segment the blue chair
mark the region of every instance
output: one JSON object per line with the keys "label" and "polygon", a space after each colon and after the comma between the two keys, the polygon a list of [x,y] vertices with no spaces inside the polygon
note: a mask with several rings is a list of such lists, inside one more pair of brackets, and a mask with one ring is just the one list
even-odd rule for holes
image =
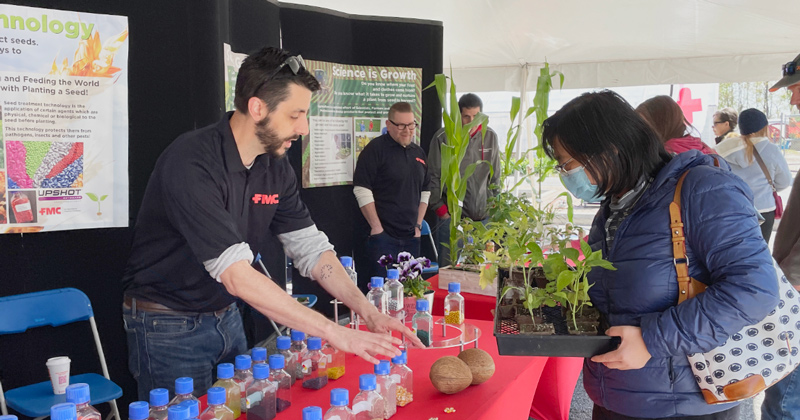
{"label": "blue chair", "polygon": [[423,275],[431,275],[438,274],[439,270],[438,259],[438,254],[435,242],[429,224],[424,219],[421,224],[421,236],[427,236],[430,240],[432,251],[434,254],[434,258],[431,259],[430,267],[423,269]]}
{"label": "blue chair", "polygon": [[[112,411],[109,417],[113,416],[121,420],[116,401],[122,394],[122,389],[110,379],[104,354],[95,321],[91,304],[87,296],[78,289],[65,288],[4,297],[0,298],[0,335],[23,333],[29,329],[45,326],[57,327],[81,321],[88,321],[92,331],[103,374],[89,373],[71,376],[70,383],[86,383],[90,385],[91,404],[110,403]],[[49,380],[35,384],[17,388],[4,392],[0,382],[0,407],[3,415],[8,414],[7,406],[24,415],[40,419],[50,415],[50,406],[65,402],[66,395],[55,395]],[[45,365],[43,360],[41,365],[43,370]]]}

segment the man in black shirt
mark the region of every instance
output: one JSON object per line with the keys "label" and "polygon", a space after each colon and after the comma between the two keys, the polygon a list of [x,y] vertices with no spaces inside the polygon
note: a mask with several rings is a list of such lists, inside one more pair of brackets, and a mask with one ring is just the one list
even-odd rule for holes
{"label": "man in black shirt", "polygon": [[420,251],[420,230],[430,195],[430,175],[427,164],[427,158],[422,148],[413,142],[417,125],[410,104],[399,101],[390,108],[386,122],[387,134],[374,138],[359,155],[354,174],[354,190],[360,209],[370,226],[366,247],[370,265],[370,276],[385,276],[386,272],[377,261],[381,256],[389,254],[396,258],[399,252],[406,251],[417,257]]}
{"label": "man in black shirt", "polygon": [[[214,367],[248,351],[241,320],[235,302],[239,298],[274,321],[325,339],[335,347],[377,364],[376,354],[388,357],[401,354],[395,346],[401,342],[385,332],[400,331],[415,345],[421,345],[404,325],[378,312],[358,290],[343,269],[325,235],[316,228],[305,205],[301,202],[294,173],[284,155],[294,140],[308,133],[307,114],[312,93],[320,88],[315,78],[305,69],[302,58],[276,48],[266,48],[243,61],[236,83],[235,111],[226,115],[219,123],[181,135],[161,155],[149,181],[135,229],[132,251],[123,282],[125,293],[123,312],[129,347],[129,368],[138,382],[138,398],[146,400],[151,388],[173,388],[176,377],[193,376],[196,393],[204,393],[212,384]],[[273,281],[253,268],[254,253],[270,251],[256,249],[267,229],[277,236],[301,273],[318,281],[327,291],[356,311],[374,333],[340,327],[292,298]]]}

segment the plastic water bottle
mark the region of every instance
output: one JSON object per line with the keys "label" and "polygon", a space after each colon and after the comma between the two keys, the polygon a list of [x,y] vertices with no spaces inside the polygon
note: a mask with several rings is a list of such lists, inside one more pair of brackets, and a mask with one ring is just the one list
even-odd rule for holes
{"label": "plastic water bottle", "polygon": [[356,420],[367,420],[382,419],[384,415],[384,399],[376,390],[376,376],[373,374],[362,374],[359,378],[359,393],[353,398],[353,413]]}
{"label": "plastic water bottle", "polygon": [[307,346],[305,342],[305,333],[300,331],[293,330],[291,333],[291,347],[290,349],[296,362],[295,367],[295,371],[292,375],[295,380],[302,380],[304,377],[303,367],[302,363],[307,357]]}
{"label": "plastic water bottle", "polygon": [[245,406],[248,420],[270,420],[275,418],[277,413],[276,409],[277,385],[269,380],[270,372],[269,366],[265,364],[256,364],[253,369],[254,382],[246,389]]}
{"label": "plastic water bottle", "polygon": [[324,420],[354,420],[354,416],[352,412],[348,407],[349,401],[349,390],[342,388],[336,388],[331,391],[330,400],[331,408],[324,414]]}
{"label": "plastic water bottle", "polygon": [[14,415],[0,415],[0,420],[18,420],[18,417]]}
{"label": "plastic water bottle", "polygon": [[297,360],[295,354],[291,350],[291,341],[290,337],[284,336],[279,336],[276,341],[276,346],[279,354],[284,356],[284,368],[286,372],[290,374],[292,383],[297,380]]}
{"label": "plastic water bottle", "polygon": [[[149,404],[144,401],[138,401],[129,404],[129,420],[147,420],[149,417]],[[1,417],[0,420],[4,420]]]}
{"label": "plastic water bottle", "polygon": [[234,372],[234,366],[230,363],[222,363],[217,366],[217,374],[218,380],[214,383],[213,387],[221,387],[226,389],[226,406],[234,413],[234,418],[238,418],[241,414],[241,393],[239,385],[233,380]]}
{"label": "plastic water bottle", "polygon": [[330,380],[335,380],[341,377],[345,374],[345,353],[332,346],[329,342],[325,342],[322,349],[322,353],[327,357],[327,375]]}
{"label": "plastic water bottle", "polygon": [[465,299],[460,293],[461,288],[459,282],[450,282],[448,285],[448,294],[445,298],[444,305],[445,323],[453,325],[460,325],[464,323],[465,314],[464,316]]}
{"label": "plastic water bottle", "polygon": [[302,420],[322,420],[322,411],[320,407],[314,406],[305,407],[302,411]]}
{"label": "plastic water bottle", "polygon": [[387,295],[387,314],[392,317],[403,321],[404,317],[404,312],[403,308],[404,300],[404,286],[399,280],[399,270],[395,269],[387,269],[387,281],[384,287],[384,289]]}
{"label": "plastic water bottle", "polygon": [[284,369],[285,361],[283,355],[269,355],[270,377],[270,381],[278,385],[277,396],[276,411],[281,412],[287,409],[291,404],[291,386],[294,382],[289,374]]}
{"label": "plastic water bottle", "polygon": [[263,347],[254,347],[251,351],[251,357],[253,366],[260,364],[267,364],[267,349]]}
{"label": "plastic water bottle", "polygon": [[[51,407],[50,411],[51,415],[51,420],[77,420],[77,413],[75,404],[71,403],[60,403],[62,404],[57,404]],[[12,416],[15,418],[17,416]]]}
{"label": "plastic water bottle", "polygon": [[177,405],[189,408],[189,418],[197,418],[199,415],[200,404],[198,400],[184,400]]}
{"label": "plastic water bottle", "polygon": [[[346,256],[341,256],[340,260],[346,272],[353,282],[356,287],[358,286],[358,279],[354,264],[352,257]],[[356,329],[359,324],[357,312],[356,314],[351,308],[350,313],[351,326],[352,324]]]}
{"label": "plastic water bottle", "polygon": [[374,370],[376,377],[376,389],[380,395],[384,398],[384,419],[388,419],[396,413],[397,409],[397,386],[391,378],[390,375],[390,365],[389,361],[384,360],[379,362],[379,364],[375,365]]}
{"label": "plastic water bottle", "polygon": [[402,407],[412,402],[413,400],[413,372],[410,367],[407,366],[407,352],[403,351],[402,355],[391,358],[392,364],[390,372],[390,376],[396,385],[397,389],[396,400],[397,406]]}
{"label": "plastic water bottle", "polygon": [[69,385],[66,389],[66,402],[75,404],[78,418],[88,420],[101,420],[102,417],[98,410],[97,410],[89,404],[90,400],[90,392],[89,385],[84,383],[76,383],[78,384]]}
{"label": "plastic water bottle", "polygon": [[384,279],[381,277],[371,277],[370,289],[366,296],[368,301],[376,307],[380,313],[386,314],[388,305],[387,298],[388,297],[383,288],[384,283]]}
{"label": "plastic water bottle", "polygon": [[167,419],[168,413],[169,393],[166,388],[157,388],[150,391],[149,395],[150,399],[150,420],[163,420]]}
{"label": "plastic water bottle", "polygon": [[177,405],[169,406],[168,410],[168,420],[186,420],[190,418],[189,413],[189,408],[180,404]]}
{"label": "plastic water bottle", "polygon": [[429,312],[429,302],[425,299],[418,299],[416,302],[416,312],[412,319],[412,330],[425,346],[430,346],[432,333],[433,321],[431,314]]}
{"label": "plastic water bottle", "polygon": [[247,388],[253,383],[252,362],[250,355],[239,355],[235,357],[235,369],[234,380],[238,385],[240,390],[241,412],[246,413],[245,402]]}
{"label": "plastic water bottle", "polygon": [[175,380],[175,397],[169,402],[169,406],[175,405],[179,404],[184,401],[198,401],[196,397],[194,397],[193,392],[194,391],[193,378],[189,377],[180,377]]}
{"label": "plastic water bottle", "polygon": [[234,420],[234,414],[232,410],[226,406],[226,402],[227,392],[225,388],[219,387],[211,387],[207,393],[207,398],[208,406],[199,417],[200,420]]}
{"label": "plastic water bottle", "polygon": [[327,356],[321,352],[321,337],[308,337],[308,350],[307,357],[302,363],[304,376],[302,386],[309,389],[320,389],[328,384],[327,367]]}

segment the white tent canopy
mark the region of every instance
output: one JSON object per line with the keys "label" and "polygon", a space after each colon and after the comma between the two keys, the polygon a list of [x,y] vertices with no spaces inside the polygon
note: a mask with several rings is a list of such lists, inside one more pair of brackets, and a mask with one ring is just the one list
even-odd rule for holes
{"label": "white tent canopy", "polygon": [[546,59],[554,70],[561,70],[566,76],[564,88],[588,88],[669,84],[763,81],[780,79],[780,66],[800,54],[800,0],[569,0],[553,1],[531,0],[291,0],[292,3],[322,7],[354,15],[411,18],[443,21],[445,70],[451,65],[460,91],[520,91],[524,89],[526,74],[528,90],[533,90],[542,62]]}

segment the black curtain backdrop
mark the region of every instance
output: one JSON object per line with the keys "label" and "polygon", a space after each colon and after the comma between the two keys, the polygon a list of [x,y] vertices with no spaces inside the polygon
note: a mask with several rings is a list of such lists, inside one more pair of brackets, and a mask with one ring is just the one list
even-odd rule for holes
{"label": "black curtain backdrop", "polygon": [[[422,89],[433,81],[435,74],[442,72],[442,52],[443,28],[440,22],[390,18],[355,16],[314,7],[282,4],[281,22],[283,47],[308,59],[354,65],[395,66],[422,68]],[[354,256],[359,277],[359,285],[365,292],[368,279],[363,244],[369,230],[365,220],[358,208],[351,186],[336,186],[301,190],[301,195],[318,227],[328,235],[338,254]],[[421,144],[426,153],[433,134],[441,127],[441,110],[435,90],[429,89],[422,93],[422,113]],[[327,304],[328,308],[320,309],[331,317],[332,311],[328,303],[332,298],[318,285],[295,272],[293,278],[295,289],[317,294],[322,304]],[[301,151],[299,147],[290,148],[289,157],[299,180],[301,176]]]}
{"label": "black curtain backdrop", "polygon": [[[20,235],[0,235],[0,296],[73,286],[85,292],[91,300],[112,379],[123,388],[124,395],[118,402],[122,416],[126,417],[128,404],[136,399],[136,387],[127,367],[127,346],[121,318],[121,280],[130,249],[133,227],[149,177],[159,155],[179,134],[217,122],[224,112],[224,76],[222,43],[230,43],[234,52],[251,53],[265,46],[280,46],[282,29],[284,46],[309,58],[351,64],[423,67],[423,87],[442,69],[442,26],[437,23],[418,23],[407,21],[381,21],[313,10],[300,10],[269,0],[7,0],[3,3],[43,8],[128,16],[129,28],[129,142],[130,226],[126,228],[81,230]],[[22,335],[0,336],[0,379],[5,390],[47,379],[46,358],[68,353],[72,358],[72,374],[100,370],[87,323],[55,329],[44,326]],[[327,233],[341,255],[350,255],[354,245],[354,220],[359,214],[349,186],[303,190],[302,195],[319,227]],[[423,144],[426,148],[433,133],[441,124],[438,101],[431,92],[423,94]],[[284,280],[284,255],[275,239],[270,237],[259,247],[269,269],[279,283]],[[271,332],[263,327],[264,319],[245,320],[249,340],[258,341]],[[318,293],[311,283],[295,274],[295,293]],[[299,147],[291,149],[290,158],[299,178]],[[329,316],[332,309],[320,292],[320,309]],[[328,22],[316,28],[314,22]],[[108,405],[98,407],[105,413]]]}

